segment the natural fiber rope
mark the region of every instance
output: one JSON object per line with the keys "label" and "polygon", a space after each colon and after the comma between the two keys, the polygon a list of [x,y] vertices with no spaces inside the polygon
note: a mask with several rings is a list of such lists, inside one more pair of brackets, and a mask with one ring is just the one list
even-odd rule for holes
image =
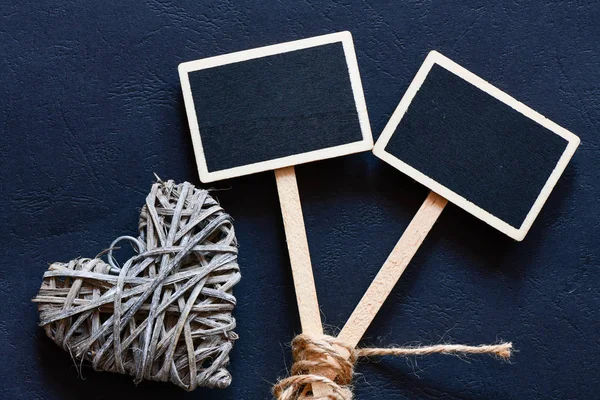
{"label": "natural fiber rope", "polygon": [[[36,299],[40,315],[40,325],[45,328],[47,335],[76,358],[90,362],[95,369],[134,375],[136,383],[146,379],[171,382],[187,390],[202,386],[225,388],[232,382],[226,367],[229,361],[229,353],[237,336],[233,331],[236,325],[232,312],[236,302],[231,289],[240,279],[237,257],[237,245],[231,219],[206,190],[195,189],[190,183],[177,184],[159,181],[153,185],[140,214],[139,238],[121,237],[114,242],[108,255],[108,264],[100,259],[81,258],[66,263],[53,263],[44,275],[44,280]],[[130,258],[120,269],[112,257],[112,249],[120,239],[133,242],[139,254]]]}
{"label": "natural fiber rope", "polygon": [[[443,344],[420,347],[392,348],[372,348],[356,349],[331,336],[325,335],[318,337],[302,334],[295,337],[292,342],[293,358],[291,376],[279,381],[273,388],[273,394],[277,400],[352,400],[351,384],[355,364],[358,358],[389,355],[406,357],[439,354],[467,355],[472,354],[489,354],[506,360],[510,358],[512,349],[512,343],[502,343],[495,345],[472,346]],[[321,383],[329,386],[331,393],[326,397],[315,397],[312,392],[312,385],[316,383]],[[325,376],[335,377],[333,381]],[[344,352],[350,356],[345,357]]]}

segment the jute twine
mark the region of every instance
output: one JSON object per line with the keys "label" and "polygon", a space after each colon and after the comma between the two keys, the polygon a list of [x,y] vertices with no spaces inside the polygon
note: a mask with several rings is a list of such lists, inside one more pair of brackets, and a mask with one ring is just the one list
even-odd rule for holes
{"label": "jute twine", "polygon": [[[353,377],[355,362],[361,357],[384,356],[388,355],[401,357],[437,354],[466,355],[487,354],[507,360],[511,357],[512,343],[502,343],[493,345],[471,346],[451,344],[440,344],[431,346],[396,348],[370,348],[356,349],[334,337],[326,335],[316,337],[302,334],[295,337],[292,342],[293,362],[291,376],[279,381],[273,388],[273,394],[277,400],[349,400],[353,399],[351,383]],[[329,387],[331,393],[325,397],[318,397],[313,394],[312,387],[314,383],[320,383]]]}
{"label": "jute twine", "polygon": [[[231,290],[240,279],[237,257],[237,245],[231,218],[205,190],[197,189],[189,183],[177,184],[159,181],[153,185],[140,214],[138,238],[124,237],[116,239],[108,253],[108,264],[99,258],[80,258],[69,262],[52,264],[44,275],[42,286],[36,298],[40,315],[40,324],[51,339],[77,359],[91,363],[94,369],[132,375],[137,383],[145,379],[171,382],[189,391],[201,386],[225,388],[231,383],[231,376],[226,367],[233,344],[238,337],[233,331],[236,325],[232,312],[237,302]],[[119,267],[112,257],[112,249],[120,240],[128,240],[134,244],[138,253]]]}

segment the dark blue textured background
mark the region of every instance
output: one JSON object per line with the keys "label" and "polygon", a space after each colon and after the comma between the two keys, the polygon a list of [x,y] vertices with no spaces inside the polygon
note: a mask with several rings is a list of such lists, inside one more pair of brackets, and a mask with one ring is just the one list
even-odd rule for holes
{"label": "dark blue textured background", "polygon": [[[536,399],[540,398],[587,399],[598,398],[600,341],[599,237],[600,162],[600,4],[581,1],[484,2],[435,2],[349,1],[327,4],[321,2],[65,1],[4,2],[0,6],[0,187],[3,197],[1,212],[0,333],[0,398],[13,399],[123,399],[127,398],[268,399],[271,385],[290,363],[287,344],[299,327],[273,173],[264,173],[214,184],[217,198],[236,220],[243,280],[236,289],[239,341],[232,355],[233,385],[225,391],[199,389],[189,395],[168,384],[146,383],[134,387],[130,378],[83,369],[84,380],[79,379],[72,361],[37,328],[36,308],[31,302],[48,262],[95,255],[120,234],[134,234],[139,210],[156,171],[161,177],[198,183],[176,67],[184,61],[342,30],[353,33],[373,131],[376,138],[429,50],[436,49],[580,136],[583,142],[524,242],[517,243],[453,206],[448,208],[381,311],[363,343],[381,345],[447,341],[475,344],[503,339],[514,341],[519,351],[510,365],[486,357],[467,362],[443,356],[361,363],[356,380],[357,399]],[[324,320],[333,330],[342,325],[426,195],[426,190],[367,153],[298,167],[298,178]]]}

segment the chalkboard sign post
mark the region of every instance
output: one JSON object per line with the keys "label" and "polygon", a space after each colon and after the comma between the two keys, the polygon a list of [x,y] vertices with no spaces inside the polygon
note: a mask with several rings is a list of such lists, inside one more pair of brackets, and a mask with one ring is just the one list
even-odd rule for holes
{"label": "chalkboard sign post", "polygon": [[340,333],[339,338],[346,343],[356,345],[407,266],[449,200],[450,201],[514,239],[522,241],[579,144],[579,138],[437,52],[433,51],[428,56],[389,121],[373,149],[375,155],[432,190],[399,241]]}
{"label": "chalkboard sign post", "polygon": [[205,183],[274,169],[279,194],[302,329],[304,333],[318,335],[323,333],[295,172],[294,165],[371,150],[373,143],[352,37],[347,31],[183,63],[178,67],[200,178]]}

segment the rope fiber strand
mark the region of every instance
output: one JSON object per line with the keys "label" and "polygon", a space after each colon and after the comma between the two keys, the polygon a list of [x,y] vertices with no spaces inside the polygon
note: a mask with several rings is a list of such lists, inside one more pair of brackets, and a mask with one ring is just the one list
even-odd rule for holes
{"label": "rope fiber strand", "polygon": [[[279,381],[273,388],[273,395],[278,400],[349,400],[353,399],[351,384],[355,365],[358,358],[384,356],[388,355],[402,357],[438,354],[457,355],[476,355],[487,354],[507,361],[511,356],[512,344],[506,342],[494,345],[471,346],[451,344],[442,344],[427,346],[396,348],[370,348],[356,349],[331,336],[325,335],[318,337],[302,334],[295,337],[292,342],[293,362],[290,376]],[[315,382],[327,385],[330,389],[331,394],[326,397],[317,397],[312,394],[312,386]],[[336,377],[331,380],[327,376]],[[319,370],[319,375],[313,372]],[[350,355],[345,358],[344,353]]]}

